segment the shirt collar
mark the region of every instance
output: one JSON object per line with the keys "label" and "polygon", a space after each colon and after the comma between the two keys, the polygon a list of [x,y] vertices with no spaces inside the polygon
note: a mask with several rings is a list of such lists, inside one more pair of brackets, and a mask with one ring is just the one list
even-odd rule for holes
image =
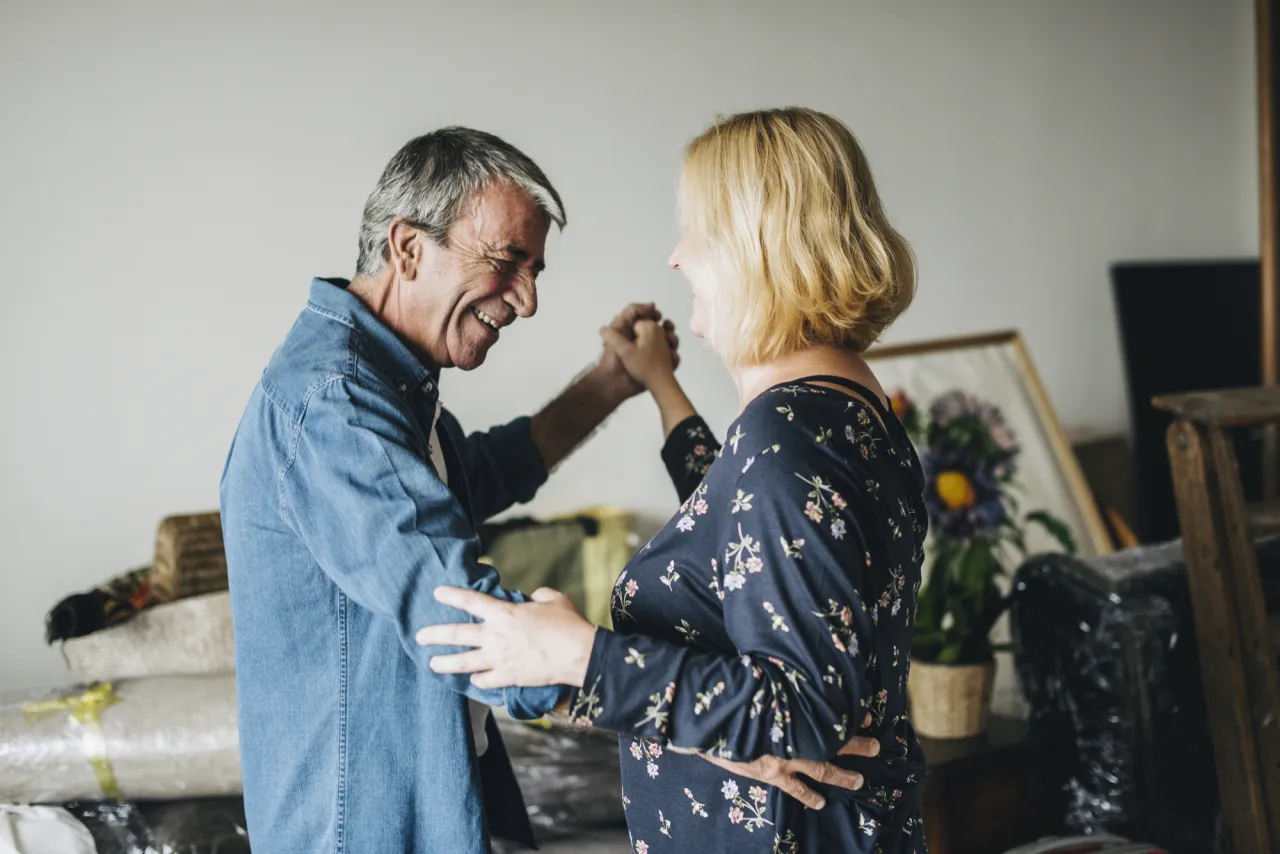
{"label": "shirt collar", "polygon": [[312,280],[307,309],[349,326],[358,331],[367,343],[374,358],[382,368],[390,372],[402,392],[418,389],[434,397],[438,392],[438,374],[421,362],[395,333],[378,318],[366,304],[348,290],[349,280],[338,278]]}

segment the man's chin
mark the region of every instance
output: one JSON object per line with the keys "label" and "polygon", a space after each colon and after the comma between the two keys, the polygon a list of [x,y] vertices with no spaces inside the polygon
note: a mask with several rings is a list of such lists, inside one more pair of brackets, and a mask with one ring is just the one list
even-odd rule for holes
{"label": "man's chin", "polygon": [[454,366],[464,371],[471,371],[481,366],[486,360],[489,348],[484,346],[460,355],[460,358],[454,359]]}

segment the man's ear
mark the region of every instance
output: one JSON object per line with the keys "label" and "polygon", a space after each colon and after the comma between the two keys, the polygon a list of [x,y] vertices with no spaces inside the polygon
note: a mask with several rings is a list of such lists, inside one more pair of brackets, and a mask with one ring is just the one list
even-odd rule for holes
{"label": "man's ear", "polygon": [[395,217],[389,227],[388,244],[390,265],[401,278],[413,281],[423,261],[422,257],[424,234],[402,217]]}

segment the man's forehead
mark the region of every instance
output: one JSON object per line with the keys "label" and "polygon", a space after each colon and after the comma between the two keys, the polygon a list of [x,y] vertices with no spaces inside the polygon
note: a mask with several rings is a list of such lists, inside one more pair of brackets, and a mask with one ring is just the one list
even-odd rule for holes
{"label": "man's forehead", "polygon": [[552,221],[528,194],[509,185],[494,185],[476,194],[465,206],[454,226],[456,236],[484,251],[525,260],[533,259],[538,269],[542,269],[546,238]]}

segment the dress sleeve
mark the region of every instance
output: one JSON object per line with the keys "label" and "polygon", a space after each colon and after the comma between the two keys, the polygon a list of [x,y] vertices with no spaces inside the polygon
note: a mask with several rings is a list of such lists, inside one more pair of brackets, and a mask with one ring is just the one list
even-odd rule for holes
{"label": "dress sleeve", "polygon": [[768,755],[829,761],[859,726],[871,699],[866,672],[873,620],[858,591],[868,558],[851,507],[857,486],[832,476],[830,458],[801,436],[780,451],[745,460],[741,476],[720,481],[729,487],[717,493],[700,484],[691,505],[707,499],[710,514],[678,530],[690,537],[704,525],[713,527],[722,558],[713,567],[713,586],[723,601],[725,628],[737,652],[712,651],[688,625],[673,626],[672,636],[683,635],[685,643],[640,635],[598,630],[584,687],[571,696],[573,716],[601,727],[634,736],[658,738],[677,749],[686,748],[741,761]]}
{"label": "dress sleeve", "polygon": [[721,446],[701,416],[693,415],[678,424],[667,438],[662,449],[661,455],[682,504],[691,495],[719,454]]}

